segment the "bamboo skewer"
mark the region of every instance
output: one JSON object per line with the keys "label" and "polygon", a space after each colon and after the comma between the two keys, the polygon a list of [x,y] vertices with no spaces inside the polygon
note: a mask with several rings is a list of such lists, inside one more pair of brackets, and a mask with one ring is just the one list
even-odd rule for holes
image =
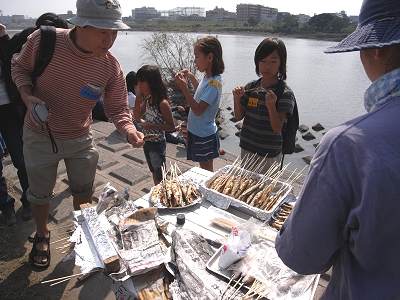
{"label": "bamboo skewer", "polygon": [[[237,285],[243,278],[244,277],[240,277],[237,281],[236,279],[235,285],[234,283],[233,287],[229,285],[229,287],[226,292],[225,294],[227,295],[228,291],[232,288],[234,289],[234,292]],[[227,296],[225,296],[229,298],[226,299],[228,299],[230,298]]]}
{"label": "bamboo skewer", "polygon": [[52,232],[55,231],[68,227],[72,227],[74,225],[72,224],[68,224],[70,225],[60,226],[62,227],[52,228],[51,230]]}
{"label": "bamboo skewer", "polygon": [[231,282],[232,282],[234,277],[232,275],[228,283],[226,288],[223,292],[218,298],[217,300],[223,300],[223,297],[230,287]]}
{"label": "bamboo skewer", "polygon": [[66,281],[70,280],[70,278],[66,278],[66,279],[61,280],[57,282],[51,284],[48,286],[53,286],[61,283]]}
{"label": "bamboo skewer", "polygon": [[256,279],[253,283],[249,290],[248,291],[245,295],[244,299],[250,299],[254,296],[258,294],[259,295],[260,295],[265,292],[266,288],[265,288],[264,284]]}
{"label": "bamboo skewer", "polygon": [[224,170],[224,172],[218,176],[215,175],[208,183],[208,187],[229,197],[232,197],[249,205],[264,211],[270,211],[279,201],[284,194],[291,188],[291,184],[301,176],[301,173],[296,175],[296,168],[285,181],[281,183],[280,179],[287,169],[290,164],[290,162],[280,169],[280,163],[274,162],[263,175],[259,173],[264,161],[267,157],[261,159],[257,159],[255,154],[246,154],[243,158],[239,160],[239,155],[236,159],[234,163]]}
{"label": "bamboo skewer", "polygon": [[64,233],[52,236],[52,238],[53,238],[65,235],[66,234],[71,234],[75,231],[73,230],[69,230]]}
{"label": "bamboo skewer", "polygon": [[237,294],[241,288],[242,288],[245,283],[243,281],[236,289],[234,292],[227,300],[231,300],[234,299],[234,298]]}
{"label": "bamboo skewer", "polygon": [[[83,275],[93,273],[99,271],[98,269],[95,269],[91,271],[86,273],[81,273],[70,275],[64,277],[58,278],[53,279],[40,282],[43,284],[46,283],[56,282],[54,281],[60,281],[61,279],[61,282],[66,280],[70,279],[74,277]],[[59,282],[57,282],[59,283],[61,283]]]}
{"label": "bamboo skewer", "polygon": [[65,237],[67,238],[63,238],[56,241],[50,242],[50,244],[52,244],[57,243],[68,239],[71,237]]}

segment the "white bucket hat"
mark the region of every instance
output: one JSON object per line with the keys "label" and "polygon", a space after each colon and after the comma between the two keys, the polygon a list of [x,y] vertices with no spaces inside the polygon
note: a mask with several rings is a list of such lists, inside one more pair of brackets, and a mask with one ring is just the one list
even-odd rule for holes
{"label": "white bucket hat", "polygon": [[70,23],[79,27],[90,26],[102,29],[110,29],[114,30],[129,29],[131,28],[122,22],[122,16],[121,7],[118,0],[77,0],[76,4],[77,12],[76,16],[67,20]]}

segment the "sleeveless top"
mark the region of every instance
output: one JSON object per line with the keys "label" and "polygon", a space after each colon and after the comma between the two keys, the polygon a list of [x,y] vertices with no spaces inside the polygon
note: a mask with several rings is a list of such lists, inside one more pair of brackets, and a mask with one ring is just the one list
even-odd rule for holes
{"label": "sleeveless top", "polygon": [[[158,103],[152,104],[151,105],[149,100],[147,100],[146,103],[146,112],[144,118],[146,121],[151,123],[158,124],[165,124],[165,121],[159,107]],[[150,129],[148,130],[144,130],[143,132],[145,135],[150,134],[157,134],[160,136],[157,138],[153,139],[147,142],[166,142],[165,133],[165,132],[158,129]]]}

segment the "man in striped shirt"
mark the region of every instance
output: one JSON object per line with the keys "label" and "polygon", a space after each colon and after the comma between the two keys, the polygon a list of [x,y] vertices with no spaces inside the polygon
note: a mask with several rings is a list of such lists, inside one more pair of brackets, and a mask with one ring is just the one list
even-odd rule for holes
{"label": "man in striped shirt", "polygon": [[[119,29],[130,29],[122,22],[120,3],[116,0],[77,0],[77,16],[67,20],[76,27],[69,29],[57,29],[55,50],[51,61],[33,86],[30,78],[40,43],[40,31],[36,31],[30,36],[19,54],[13,56],[12,77],[19,89],[22,98],[27,107],[23,137],[25,162],[30,185],[27,193],[35,218],[37,229],[35,237],[29,239],[34,244],[29,257],[30,263],[40,268],[47,268],[50,262],[50,254],[49,243],[50,233],[47,223],[49,210],[57,175],[57,168],[60,160],[64,160],[66,167],[75,210],[79,210],[82,203],[91,203],[94,190],[93,186],[98,158],[91,131],[91,111],[99,98],[103,97],[105,113],[128,142],[135,147],[143,146],[143,134],[137,131],[130,118],[127,99],[127,92],[124,75],[118,61],[109,50],[115,41]],[[49,112],[46,124],[40,124],[32,117],[31,108],[34,103],[45,105]]]}

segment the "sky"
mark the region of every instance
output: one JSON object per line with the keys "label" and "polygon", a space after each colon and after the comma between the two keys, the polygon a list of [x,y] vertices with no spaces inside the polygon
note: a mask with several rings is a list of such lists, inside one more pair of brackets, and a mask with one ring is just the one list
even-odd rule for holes
{"label": "sky", "polygon": [[[276,8],[281,12],[288,12],[292,14],[304,14],[312,16],[316,14],[338,12],[344,10],[348,16],[353,15],[358,15],[363,0],[247,0],[240,1],[230,0],[205,0],[201,1],[189,0],[171,0],[167,1],[153,0],[147,0],[143,2],[128,0],[120,0],[122,11],[124,17],[130,16],[132,9],[144,6],[149,7],[153,7],[158,10],[168,10],[177,7],[204,7],[206,11],[214,9],[217,6],[231,12],[236,12],[236,5],[241,3],[246,4],[258,4],[269,7]],[[3,16],[12,15],[23,15],[35,18],[39,17],[43,12],[52,12],[58,14],[66,14],[69,9],[76,14],[76,0],[38,0],[34,1],[30,0],[2,0],[0,6]]]}

